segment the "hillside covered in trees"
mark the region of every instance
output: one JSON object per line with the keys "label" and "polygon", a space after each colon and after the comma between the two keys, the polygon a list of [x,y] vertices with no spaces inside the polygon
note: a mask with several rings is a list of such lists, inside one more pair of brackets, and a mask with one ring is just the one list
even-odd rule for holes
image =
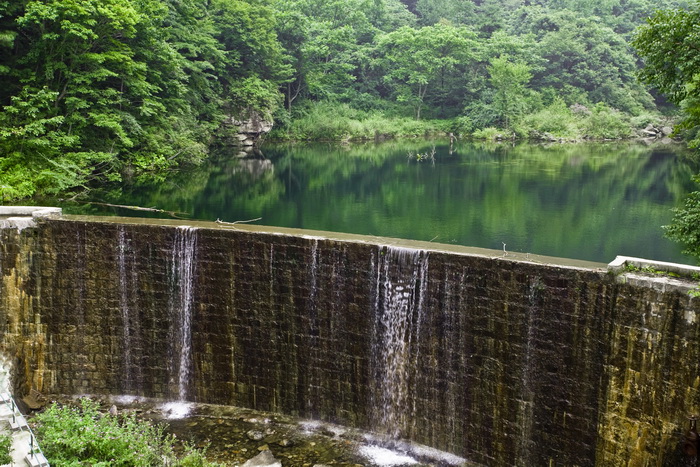
{"label": "hillside covered in trees", "polygon": [[432,130],[482,136],[495,132],[523,138],[546,134],[564,138],[612,138],[626,136],[659,118],[658,109],[667,104],[636,79],[641,65],[630,45],[636,30],[656,9],[687,7],[689,2],[668,0],[473,0],[0,0],[0,192],[4,200],[61,192],[101,180],[116,180],[137,173],[159,173],[206,158],[212,143],[226,136],[224,122],[253,110],[275,121],[277,139],[340,139],[421,134]]}

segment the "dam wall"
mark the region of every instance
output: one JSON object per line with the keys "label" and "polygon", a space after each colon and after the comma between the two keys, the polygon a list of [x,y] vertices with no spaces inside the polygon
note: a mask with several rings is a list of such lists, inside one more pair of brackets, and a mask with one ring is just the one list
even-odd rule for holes
{"label": "dam wall", "polygon": [[407,243],[394,240],[199,222],[187,223],[126,218],[54,216],[28,223],[6,222],[0,230],[0,349],[13,363],[12,377],[15,394],[121,394],[241,406],[340,423],[427,445],[491,466],[576,465],[674,465],[681,460],[680,443],[690,415],[700,412],[700,300],[687,294],[698,282],[634,271],[611,273],[602,264],[558,264],[550,259],[444,245]]}

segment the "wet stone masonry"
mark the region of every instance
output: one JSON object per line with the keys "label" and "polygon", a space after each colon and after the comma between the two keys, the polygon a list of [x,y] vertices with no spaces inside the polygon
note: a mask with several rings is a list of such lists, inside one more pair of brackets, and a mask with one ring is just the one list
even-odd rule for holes
{"label": "wet stone masonry", "polygon": [[692,284],[659,282],[612,275],[605,270],[558,266],[456,252],[388,247],[375,239],[353,240],[248,231],[205,222],[188,229],[168,221],[66,217],[41,221],[34,227],[0,229],[0,349],[14,360],[14,389],[19,396],[33,390],[46,394],[112,393],[138,395],[242,406],[326,420],[410,439],[488,465],[675,465],[680,459],[679,443],[690,415],[700,412],[700,301],[686,294]]}

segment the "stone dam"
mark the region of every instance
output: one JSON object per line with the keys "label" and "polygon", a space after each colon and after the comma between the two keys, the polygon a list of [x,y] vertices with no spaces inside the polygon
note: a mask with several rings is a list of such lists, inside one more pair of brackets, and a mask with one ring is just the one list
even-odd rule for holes
{"label": "stone dam", "polygon": [[338,423],[424,444],[491,466],[682,465],[686,460],[681,449],[690,416],[700,412],[700,300],[688,294],[699,282],[623,269],[614,273],[604,265],[437,244],[220,223],[70,216],[47,210],[25,216],[0,218],[0,352],[12,362],[12,386],[17,398],[34,391],[44,394],[122,394],[240,406]]}

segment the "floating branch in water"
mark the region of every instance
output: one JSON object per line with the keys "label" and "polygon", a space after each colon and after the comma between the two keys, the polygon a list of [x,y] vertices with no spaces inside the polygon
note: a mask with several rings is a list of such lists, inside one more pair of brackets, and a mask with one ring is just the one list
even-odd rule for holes
{"label": "floating branch in water", "polygon": [[176,218],[185,218],[190,217],[190,213],[185,213],[160,209],[156,208],[151,208],[138,206],[134,206],[114,204],[98,202],[87,202],[87,204],[91,204],[125,209],[150,212],[164,213]]}
{"label": "floating branch in water", "polygon": [[242,220],[231,222],[226,222],[221,220],[217,218],[216,222],[217,224],[230,225],[235,226],[236,224],[245,223],[249,223],[258,221],[262,219],[262,217],[248,220]]}

